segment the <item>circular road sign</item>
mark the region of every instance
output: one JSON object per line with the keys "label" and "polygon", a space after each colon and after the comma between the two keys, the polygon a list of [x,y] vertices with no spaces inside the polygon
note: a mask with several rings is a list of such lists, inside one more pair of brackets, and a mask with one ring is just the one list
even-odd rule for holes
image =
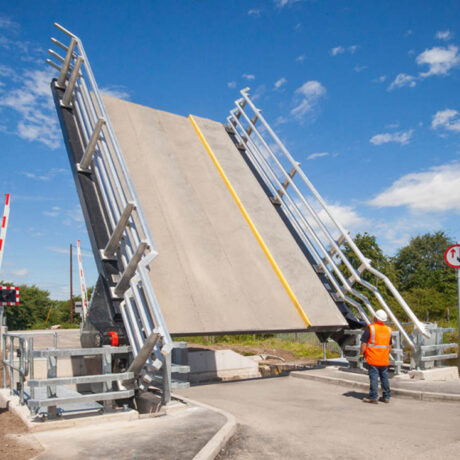
{"label": "circular road sign", "polygon": [[444,258],[447,265],[453,268],[460,269],[460,244],[456,244],[448,247],[446,251],[445,250]]}

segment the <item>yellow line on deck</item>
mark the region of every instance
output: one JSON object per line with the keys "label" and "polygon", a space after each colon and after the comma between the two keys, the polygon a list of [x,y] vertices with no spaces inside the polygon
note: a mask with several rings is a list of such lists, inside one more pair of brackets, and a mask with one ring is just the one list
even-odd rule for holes
{"label": "yellow line on deck", "polygon": [[311,323],[281,271],[253,222],[224,171],[217,159],[192,115],[189,115],[189,119],[209,155],[223,180],[253,233],[278,277],[293,303],[302,319],[307,326],[311,326]]}

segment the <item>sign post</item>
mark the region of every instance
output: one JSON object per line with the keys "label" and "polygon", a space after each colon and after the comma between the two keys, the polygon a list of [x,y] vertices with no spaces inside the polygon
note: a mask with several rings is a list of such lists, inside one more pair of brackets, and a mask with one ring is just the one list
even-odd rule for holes
{"label": "sign post", "polygon": [[447,265],[451,267],[456,269],[456,276],[458,287],[458,349],[458,366],[460,370],[460,244],[456,244],[448,247],[444,254],[444,258]]}

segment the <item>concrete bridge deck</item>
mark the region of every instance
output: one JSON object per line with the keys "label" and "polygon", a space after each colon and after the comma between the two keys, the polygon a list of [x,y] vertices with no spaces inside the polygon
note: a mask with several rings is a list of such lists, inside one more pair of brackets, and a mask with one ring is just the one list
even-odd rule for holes
{"label": "concrete bridge deck", "polygon": [[[174,335],[318,329],[344,327],[346,323],[329,294],[227,133],[221,123],[197,117],[196,122],[225,175],[224,179],[189,119],[114,98],[104,97],[104,102],[127,164],[159,254],[151,264],[151,279],[169,330]],[[259,240],[242,212],[242,205],[259,235]],[[240,205],[235,199],[234,193],[240,199]]]}

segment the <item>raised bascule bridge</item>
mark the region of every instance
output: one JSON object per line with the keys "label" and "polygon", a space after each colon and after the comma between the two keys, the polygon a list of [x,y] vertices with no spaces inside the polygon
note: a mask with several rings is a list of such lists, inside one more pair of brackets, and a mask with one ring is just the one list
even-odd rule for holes
{"label": "raised bascule bridge", "polygon": [[[124,397],[133,397],[144,391],[161,391],[164,405],[170,402],[172,388],[181,383],[181,374],[189,370],[181,359],[186,344],[173,342],[173,336],[297,332],[315,332],[323,343],[331,338],[337,341],[352,364],[359,365],[359,338],[362,327],[371,321],[376,309],[385,309],[394,330],[392,364],[399,371],[404,363],[404,348],[412,348],[412,367],[420,367],[435,353],[442,360],[442,352],[422,349],[431,346],[429,328],[418,319],[388,278],[373,267],[332,213],[324,200],[251,99],[249,89],[243,89],[224,123],[192,115],[185,117],[101,94],[81,41],[77,36],[56,24],[63,37],[61,41],[51,38],[56,50],[50,50],[53,59],[47,62],[57,70],[51,88],[99,275],[82,328],[81,343],[84,348],[111,350],[113,377]],[[389,293],[410,321],[403,326],[385,299]],[[32,400],[31,406],[52,406],[49,398]],[[112,398],[120,397],[111,385]]]}

